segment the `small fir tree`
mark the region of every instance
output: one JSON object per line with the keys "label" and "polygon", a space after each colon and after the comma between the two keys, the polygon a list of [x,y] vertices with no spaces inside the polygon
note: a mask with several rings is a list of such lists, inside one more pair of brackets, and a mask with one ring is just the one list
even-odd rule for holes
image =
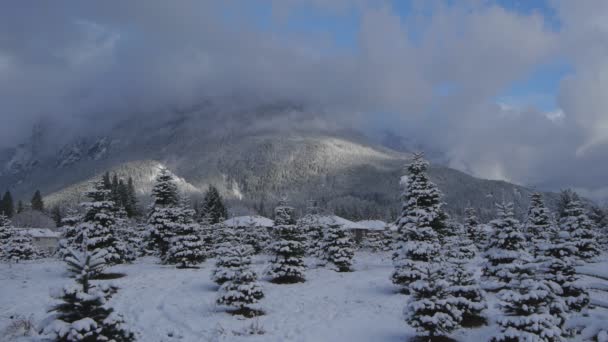
{"label": "small fir tree", "polygon": [[352,264],[354,255],[353,244],[352,240],[345,230],[343,230],[341,226],[334,224],[329,226],[325,236],[325,244],[324,242],[325,253],[327,261],[333,264],[338,272],[348,272],[352,271]]}
{"label": "small fir tree", "polygon": [[164,207],[177,206],[179,203],[179,198],[177,189],[177,185],[175,184],[173,175],[166,168],[162,168],[159,173],[155,180],[155,184],[152,189],[153,205],[155,207]]}
{"label": "small fir tree", "polygon": [[287,205],[286,201],[283,199],[275,209],[274,213],[274,217],[275,225],[279,226],[280,225],[296,225],[295,213],[295,209],[292,207]]}
{"label": "small fir tree", "polygon": [[91,280],[94,276],[102,271],[105,266],[105,249],[90,254],[85,248],[83,254],[72,251],[66,259],[68,266],[72,273],[76,275],[76,285],[67,287],[53,297],[60,302],[49,311],[53,313],[51,323],[42,329],[41,333],[45,339],[64,342],[73,341],[109,341],[124,342],[135,341],[136,336],[126,325],[122,316],[114,312],[112,308],[108,306],[107,302],[116,291],[117,287],[109,286],[94,285]]}
{"label": "small fir tree", "polygon": [[309,256],[318,258],[323,260],[323,253],[324,233],[325,227],[319,220],[319,215],[310,213],[300,219],[297,224],[304,233],[306,237],[306,249],[305,253]]}
{"label": "small fir tree", "polygon": [[87,194],[91,201],[82,204],[85,210],[82,223],[79,224],[78,229],[88,237],[86,248],[92,252],[103,249],[107,251],[106,258],[107,264],[119,264],[125,262],[125,256],[127,252],[124,247],[118,239],[116,231],[116,208],[114,203],[111,199],[110,191],[104,188],[103,181],[94,182],[93,188]]}
{"label": "small fir tree", "polygon": [[40,211],[43,212],[44,210],[44,203],[41,194],[39,190],[36,190],[36,191],[31,201],[31,206],[32,210]]}
{"label": "small fir tree", "polygon": [[176,264],[182,268],[190,267],[202,262],[205,260],[205,255],[204,244],[201,238],[197,233],[198,229],[198,225],[194,221],[194,210],[183,204],[175,211],[179,211],[178,216],[178,220],[173,230],[174,234],[170,241],[170,246],[164,261],[167,264]]}
{"label": "small fir tree", "polygon": [[454,302],[455,301],[448,290],[449,285],[439,264],[429,263],[424,271],[424,276],[410,284],[411,297],[405,310],[404,311],[407,323],[415,329],[419,336],[426,336],[425,340],[430,341],[442,340],[443,337],[459,327],[461,322],[463,313]]}
{"label": "small fir tree", "polygon": [[157,177],[152,192],[153,201],[148,218],[149,230],[148,240],[149,244],[148,248],[152,250],[156,250],[159,257],[164,260],[170,246],[170,240],[174,235],[174,231],[178,223],[180,213],[178,208],[179,200],[179,196],[177,192],[177,187],[172,176],[167,169],[163,168]]}
{"label": "small fir tree", "polygon": [[206,218],[210,224],[216,224],[228,218],[228,213],[221,196],[217,188],[210,185],[204,197],[200,211],[201,218]]}
{"label": "small fir tree", "polygon": [[304,273],[305,271],[305,265],[303,260],[304,254],[304,244],[305,238],[300,228],[295,225],[280,225],[275,227],[275,233],[278,239],[271,247],[274,256],[270,266],[270,274],[274,283],[295,283],[305,281]]}
{"label": "small fir tree", "polygon": [[468,238],[468,233],[467,235],[465,231],[463,227],[458,228],[453,228],[454,231],[458,232],[457,234],[449,237],[444,240],[444,249],[448,249],[446,253],[449,260],[452,260],[456,263],[464,261],[473,259],[477,253],[477,249],[473,241]]}
{"label": "small fir tree", "polygon": [[212,273],[212,279],[216,284],[220,285],[233,278],[235,273],[234,269],[238,266],[238,260],[231,252],[235,247],[241,245],[237,235],[233,229],[222,224],[217,229],[218,237],[215,242],[215,248],[216,260],[215,267]]}
{"label": "small fir tree", "polygon": [[487,242],[486,235],[482,225],[477,216],[474,208],[466,208],[465,210],[464,229],[469,240],[473,241],[478,250],[483,250]]}
{"label": "small fir tree", "polygon": [[12,229],[11,236],[5,249],[5,258],[12,262],[18,263],[21,261],[32,260],[38,257],[39,253],[33,243],[32,239],[29,235],[24,232],[20,232],[13,228]]}
{"label": "small fir tree", "polygon": [[13,232],[13,228],[12,227],[11,222],[6,215],[0,213],[0,259],[5,259],[5,251],[7,247],[8,249],[8,244]]}
{"label": "small fir tree", "polygon": [[487,304],[485,300],[485,294],[474,277],[473,273],[467,270],[463,263],[454,263],[447,279],[449,283],[447,290],[450,296],[450,301],[458,310],[462,312],[462,326],[473,326],[476,324],[483,323],[485,319],[482,312],[487,308]]}
{"label": "small fir tree", "polygon": [[583,260],[589,260],[599,255],[600,251],[598,244],[598,239],[596,235],[592,221],[587,216],[579,201],[574,199],[566,204],[563,215],[564,215],[560,220],[560,230],[568,232],[572,241],[577,249],[576,256]]}
{"label": "small fir tree", "polygon": [[63,217],[60,227],[61,234],[61,238],[59,242],[58,253],[59,258],[65,258],[68,254],[68,250],[71,248],[78,248],[82,243],[82,232],[79,226],[82,221],[83,216],[73,209],[68,209],[65,217]]}
{"label": "small fir tree", "polygon": [[484,282],[484,288],[489,291],[498,291],[512,285],[512,282],[517,281],[518,273],[525,272],[530,272],[523,266],[528,262],[530,257],[526,251],[526,241],[524,236],[520,229],[520,223],[514,217],[512,203],[496,204],[498,218],[490,222],[493,229],[493,233],[488,245],[488,249],[485,254],[487,261],[483,267],[483,274],[486,279]]}
{"label": "small fir tree", "polygon": [[524,226],[524,232],[528,240],[532,247],[532,251],[534,258],[543,253],[539,249],[542,245],[547,243],[551,234],[551,230],[554,226],[552,222],[552,216],[549,210],[545,207],[541,193],[535,193],[531,195],[530,204],[527,216],[527,219]]}
{"label": "small fir tree", "polygon": [[255,305],[265,296],[261,286],[257,281],[257,275],[251,268],[251,255],[252,251],[249,246],[238,245],[229,250],[228,255],[231,259],[233,263],[232,269],[233,275],[225,282],[221,286],[218,293],[217,304],[223,306],[230,307],[232,313],[249,317],[259,316],[264,313]]}

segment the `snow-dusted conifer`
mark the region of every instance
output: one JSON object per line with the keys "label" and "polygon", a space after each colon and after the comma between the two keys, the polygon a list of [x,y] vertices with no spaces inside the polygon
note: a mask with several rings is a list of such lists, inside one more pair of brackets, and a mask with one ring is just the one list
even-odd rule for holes
{"label": "snow-dusted conifer", "polygon": [[408,167],[408,175],[402,199],[403,201],[401,217],[397,220],[398,231],[397,236],[396,250],[393,256],[393,261],[395,269],[391,277],[393,283],[399,287],[402,293],[409,293],[409,285],[414,282],[423,278],[429,263],[437,258],[440,252],[439,232],[443,232],[446,237],[446,217],[441,208],[441,193],[433,183],[428,178],[426,172],[428,165],[421,154],[416,154],[413,161]]}
{"label": "snow-dusted conifer", "polygon": [[5,249],[4,253],[7,260],[17,263],[21,261],[29,260],[33,260],[39,256],[39,252],[33,243],[32,239],[29,235],[24,232],[21,232],[14,228],[11,228],[12,230],[11,236]]}
{"label": "snow-dusted conifer", "polygon": [[562,341],[562,332],[559,326],[560,322],[560,318],[550,313],[550,309],[555,300],[555,296],[548,283],[534,277],[521,277],[519,280],[511,289],[500,292],[501,306],[504,316],[497,321],[501,329],[500,333],[493,337],[491,341],[502,342],[539,341],[553,342],[556,341]]}
{"label": "snow-dusted conifer", "polygon": [[483,250],[487,242],[485,232],[482,225],[477,216],[474,208],[466,208],[465,210],[464,229],[469,240],[473,241],[478,250]]}
{"label": "snow-dusted conifer", "polygon": [[77,248],[82,242],[82,232],[79,225],[82,221],[83,216],[75,210],[71,208],[67,210],[66,216],[62,218],[61,223],[60,232],[61,230],[61,240],[59,241],[58,254],[59,257],[62,258],[66,257],[70,248]]}
{"label": "snow-dusted conifer", "polygon": [[513,282],[517,280],[518,274],[522,272],[528,272],[524,266],[530,257],[526,251],[526,241],[524,236],[520,229],[520,223],[514,217],[512,203],[505,203],[501,204],[497,204],[497,218],[489,223],[493,229],[492,235],[488,244],[488,250],[484,253],[487,260],[483,268],[483,274],[485,278],[484,285],[484,289],[491,291],[497,291],[512,285]]}
{"label": "snow-dusted conifer", "polygon": [[444,239],[444,249],[447,249],[447,255],[448,259],[453,260],[453,262],[457,263],[461,261],[470,260],[474,258],[477,253],[477,249],[473,241],[468,238],[468,233],[467,235],[463,228],[454,228],[454,231],[458,232],[457,234]]}
{"label": "snow-dusted conifer", "polygon": [[179,218],[179,210],[177,210],[179,202],[179,196],[177,191],[177,187],[170,172],[166,168],[162,168],[156,179],[152,192],[153,201],[148,218],[149,230],[149,237],[150,249],[156,249],[161,259],[165,258],[167,252],[170,246],[170,241],[174,234],[176,223]]}
{"label": "snow-dusted conifer", "polygon": [[83,221],[77,226],[81,234],[86,233],[87,237],[87,243],[86,248],[92,252],[102,249],[106,249],[106,262],[110,264],[117,264],[125,262],[126,251],[118,239],[116,231],[116,208],[114,202],[110,200],[111,192],[105,188],[102,180],[94,183],[93,188],[87,194],[91,201],[82,204],[85,210]]}
{"label": "snow-dusted conifer", "polygon": [[251,268],[251,256],[252,250],[250,246],[246,245],[237,245],[230,249],[226,256],[230,258],[232,262],[231,268],[233,275],[226,281],[220,287],[217,300],[217,304],[231,308],[233,314],[243,315],[247,317],[257,316],[263,314],[261,310],[258,309],[256,304],[264,297],[263,289],[257,281],[257,275]]}
{"label": "snow-dusted conifer", "polygon": [[542,196],[540,193],[535,193],[531,195],[527,218],[524,227],[524,232],[531,246],[531,250],[535,258],[542,253],[541,249],[543,244],[547,244],[552,233],[551,230],[554,226],[552,220],[552,216],[550,212],[544,204]]}
{"label": "snow-dusted conifer", "polygon": [[234,270],[238,265],[238,260],[231,252],[235,247],[240,245],[239,239],[234,229],[223,224],[219,224],[221,225],[217,230],[218,236],[214,247],[216,258],[215,268],[213,270],[211,278],[216,284],[220,285],[231,279],[234,275],[235,271]]}
{"label": "snow-dusted conifer", "polygon": [[221,196],[217,188],[210,185],[204,197],[201,207],[199,211],[199,218],[207,220],[211,224],[216,224],[228,218],[228,213]]}
{"label": "snow-dusted conifer", "polygon": [[11,222],[6,215],[0,213],[0,259],[4,259],[5,254],[5,250],[8,246],[9,241],[12,235],[13,230],[12,229]]}
{"label": "snow-dusted conifer", "polygon": [[277,225],[274,229],[276,240],[271,247],[271,251],[274,257],[271,262],[269,274],[272,278],[272,282],[277,283],[295,283],[305,281],[305,265],[303,260],[305,251],[305,236],[300,226],[291,225]]}
{"label": "snow-dusted conifer", "polygon": [[348,272],[352,271],[352,266],[354,254],[353,245],[353,241],[347,232],[340,226],[336,224],[329,225],[329,226],[325,236],[324,249],[325,249],[324,253],[328,262],[333,264],[338,272]]}
{"label": "snow-dusted conifer", "polygon": [[598,240],[592,222],[587,216],[583,208],[578,200],[572,198],[566,205],[564,211],[564,215],[560,220],[560,230],[568,232],[572,241],[577,249],[576,256],[583,260],[589,260],[599,255],[600,251],[598,244]]}
{"label": "snow-dusted conifer", "polygon": [[107,305],[107,301],[118,289],[113,286],[104,286],[91,284],[91,279],[105,267],[106,250],[101,249],[89,254],[85,247],[83,253],[71,251],[66,258],[69,268],[76,277],[76,286],[66,286],[60,293],[53,296],[60,302],[49,311],[53,313],[51,317],[52,321],[41,331],[42,336],[48,340],[65,342],[82,341],[111,341],[122,342],[135,341],[135,335],[126,325],[123,318]]}
{"label": "snow-dusted conifer", "polygon": [[176,214],[176,222],[173,223],[173,235],[169,242],[169,248],[163,262],[167,264],[175,264],[183,268],[193,266],[205,260],[205,251],[204,244],[201,238],[198,234],[198,226],[194,221],[194,210],[189,208],[186,204],[182,204],[173,210]]}
{"label": "snow-dusted conifer", "polygon": [[481,289],[478,282],[471,271],[469,271],[465,268],[464,263],[454,263],[448,275],[447,279],[449,283],[447,290],[450,296],[449,301],[462,312],[462,325],[467,326],[471,326],[485,321],[483,311],[487,308],[487,304],[485,300],[485,293]]}
{"label": "snow-dusted conifer", "polygon": [[274,217],[275,225],[279,226],[280,225],[296,225],[295,213],[295,209],[292,207],[287,205],[286,200],[281,200],[278,205],[275,209],[274,213]]}
{"label": "snow-dusted conifer", "polygon": [[415,328],[419,336],[425,336],[427,341],[433,341],[439,339],[459,327],[461,322],[463,313],[454,302],[448,290],[449,284],[445,279],[445,275],[440,264],[434,263],[426,263],[426,267],[423,271],[423,276],[409,285],[409,289],[411,293],[410,299],[404,311],[407,323],[414,328]]}

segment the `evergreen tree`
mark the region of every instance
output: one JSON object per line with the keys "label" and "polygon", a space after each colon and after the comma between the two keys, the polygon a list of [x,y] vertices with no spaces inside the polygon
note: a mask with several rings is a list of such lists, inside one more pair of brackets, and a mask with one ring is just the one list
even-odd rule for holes
{"label": "evergreen tree", "polygon": [[462,312],[462,326],[470,326],[485,321],[482,313],[487,307],[485,300],[485,294],[480,287],[472,272],[466,270],[463,263],[456,263],[452,265],[452,269],[447,278],[449,285],[446,290],[451,297],[449,300],[451,304],[455,306],[458,310]]}
{"label": "evergreen tree", "polygon": [[279,225],[275,227],[275,233],[278,239],[271,247],[274,256],[270,266],[270,274],[274,283],[295,283],[305,281],[304,273],[305,267],[303,259],[305,251],[304,246],[305,238],[300,228],[295,225]]}
{"label": "evergreen tree", "polygon": [[126,204],[125,208],[129,217],[135,217],[139,214],[137,197],[135,188],[134,183],[132,177],[128,177],[127,188],[127,193]]}
{"label": "evergreen tree", "polygon": [[178,213],[178,219],[174,227],[173,232],[174,233],[169,242],[169,248],[163,263],[170,264],[176,264],[183,268],[193,266],[205,260],[205,251],[203,242],[201,238],[197,233],[198,229],[197,225],[194,221],[194,210],[189,208],[183,203],[179,207],[175,209]]}
{"label": "evergreen tree", "polygon": [[110,174],[111,173],[107,172],[102,176],[102,180],[104,189],[109,190],[111,191],[112,187],[111,179]]}
{"label": "evergreen tree", "polygon": [[31,206],[32,210],[34,210],[42,212],[44,211],[44,203],[41,194],[39,190],[36,190],[36,191],[32,198],[31,202]]}
{"label": "evergreen tree", "polygon": [[233,229],[222,224],[222,226],[218,228],[218,239],[216,240],[215,251],[217,257],[215,267],[212,273],[212,279],[216,284],[221,285],[234,277],[235,270],[239,265],[238,257],[231,253],[234,248],[240,245],[240,243],[236,234]]}
{"label": "evergreen tree", "polygon": [[522,276],[519,280],[511,289],[503,291],[499,294],[501,301],[501,306],[504,316],[498,321],[501,331],[498,335],[492,338],[492,341],[508,342],[531,341],[545,341],[550,342],[559,341],[563,341],[561,328],[559,328],[560,318],[552,315],[550,309],[555,300],[555,296],[553,292],[546,282],[535,277]]}
{"label": "evergreen tree", "polygon": [[67,286],[54,298],[61,301],[49,311],[54,313],[52,317],[53,319],[41,332],[45,339],[64,342],[75,341],[93,342],[98,341],[111,341],[122,342],[135,341],[136,337],[134,333],[129,330],[121,315],[115,313],[113,309],[106,303],[117,290],[117,287],[95,285],[91,283],[91,279],[105,267],[105,249],[90,254],[84,247],[84,253],[78,253],[71,251],[66,261],[71,272],[76,275],[76,286]]}
{"label": "evergreen tree", "polygon": [[599,255],[600,253],[596,234],[594,230],[593,224],[586,215],[583,208],[578,200],[574,199],[567,203],[562,217],[560,220],[560,230],[568,232],[577,249],[576,256],[583,260],[589,260]]}
{"label": "evergreen tree", "polygon": [[214,224],[218,223],[223,220],[228,218],[227,208],[224,205],[223,200],[216,187],[210,185],[204,197],[201,209],[201,216],[208,219],[209,223]]}
{"label": "evergreen tree", "polygon": [[13,229],[10,220],[4,214],[0,213],[0,259],[5,259],[5,252],[8,247],[9,241],[13,233]]}
{"label": "evergreen tree", "polygon": [[596,227],[604,227],[608,226],[608,213],[605,208],[600,207],[594,204],[591,208],[588,216],[593,222]]}
{"label": "evergreen tree", "polygon": [[10,236],[7,246],[4,251],[5,257],[6,259],[16,263],[20,261],[36,259],[39,255],[39,253],[34,245],[31,237],[23,232],[19,232],[13,227]]}
{"label": "evergreen tree", "polygon": [[22,201],[20,200],[19,199],[17,206],[17,212],[18,214],[23,212],[24,210],[24,206]]}
{"label": "evergreen tree", "polygon": [[58,206],[54,206],[51,210],[51,217],[55,223],[56,225],[56,227],[60,227],[62,223],[63,214],[60,207]]}
{"label": "evergreen tree", "polygon": [[535,257],[541,254],[539,250],[540,246],[547,243],[550,237],[553,225],[550,211],[545,207],[541,193],[535,193],[531,195],[530,204],[527,216],[527,219],[524,226],[524,231],[528,240],[531,244],[533,254]]}
{"label": "evergreen tree", "polygon": [[300,219],[297,224],[304,233],[306,237],[306,246],[305,251],[306,255],[317,258],[322,259],[324,258],[323,254],[324,232],[326,230],[324,225],[319,221],[319,215],[310,212]]}
{"label": "evergreen tree", "polygon": [[570,189],[565,189],[560,192],[560,196],[557,205],[557,217],[560,219],[567,215],[566,214],[566,208],[569,203],[573,201],[580,201],[580,199],[577,193]]}
{"label": "evergreen tree", "polygon": [[115,204],[111,199],[111,195],[110,191],[104,188],[103,180],[94,183],[93,188],[87,194],[91,201],[82,204],[85,211],[82,223],[79,224],[79,231],[88,237],[86,248],[90,251],[94,252],[102,249],[106,250],[106,262],[110,264],[117,264],[125,262],[126,251],[118,239],[116,232],[116,211]]}
{"label": "evergreen tree", "polygon": [[9,218],[12,218],[14,214],[14,205],[12,195],[10,191],[6,191],[2,199],[2,205],[0,209],[1,213],[2,213]]}
{"label": "evergreen tree", "polygon": [[450,295],[448,288],[449,285],[439,264],[431,263],[427,263],[426,267],[423,271],[423,276],[410,284],[411,297],[405,310],[406,320],[409,325],[416,329],[419,335],[428,337],[427,341],[435,341],[442,340],[442,337],[459,327],[461,322],[463,313],[454,303],[454,299]]}
{"label": "evergreen tree", "polygon": [[232,313],[249,317],[255,317],[264,313],[255,306],[264,296],[262,288],[257,281],[257,275],[251,268],[251,247],[238,245],[229,250],[227,254],[232,261],[232,269],[233,275],[225,282],[220,287],[216,304],[228,307],[232,309]]}
{"label": "evergreen tree", "polygon": [[61,235],[61,239],[59,242],[58,254],[60,258],[64,258],[69,255],[69,249],[73,248],[76,249],[82,244],[83,231],[81,231],[79,226],[82,221],[82,216],[76,210],[72,209],[68,209],[66,216],[62,220],[60,226]]}
{"label": "evergreen tree", "polygon": [[482,250],[487,242],[484,230],[477,216],[474,208],[466,208],[465,213],[464,228],[467,235],[468,239],[472,241],[479,250]]}
{"label": "evergreen tree", "polygon": [[148,219],[150,249],[157,250],[160,257],[164,259],[170,246],[170,241],[174,234],[174,230],[178,223],[180,211],[177,207],[179,203],[179,197],[177,191],[177,187],[173,180],[173,177],[168,170],[163,168],[158,175],[154,186],[152,190],[153,202]]}
{"label": "evergreen tree", "polygon": [[488,244],[488,249],[485,254],[487,261],[483,268],[483,274],[487,281],[484,281],[484,289],[491,291],[497,291],[509,286],[517,279],[518,273],[523,272],[528,272],[523,265],[528,261],[529,257],[526,251],[526,241],[524,236],[520,229],[520,223],[514,217],[512,203],[496,204],[498,218],[490,222],[493,229],[493,233]]}
{"label": "evergreen tree", "polygon": [[274,217],[275,225],[279,226],[280,225],[292,225],[296,224],[295,213],[295,208],[288,206],[285,200],[281,200],[279,204],[275,209],[274,213]]}
{"label": "evergreen tree", "polygon": [[325,236],[325,241],[324,246],[326,259],[335,266],[338,272],[348,272],[352,271],[352,260],[354,256],[353,245],[353,241],[342,228],[341,226],[333,224],[329,226]]}
{"label": "evergreen tree", "polygon": [[473,241],[468,238],[468,234],[465,233],[464,229],[458,229],[454,228],[454,231],[458,231],[459,233],[446,239],[447,247],[444,243],[444,249],[447,249],[447,253],[448,259],[453,260],[453,262],[460,262],[473,259],[477,253],[477,249]]}

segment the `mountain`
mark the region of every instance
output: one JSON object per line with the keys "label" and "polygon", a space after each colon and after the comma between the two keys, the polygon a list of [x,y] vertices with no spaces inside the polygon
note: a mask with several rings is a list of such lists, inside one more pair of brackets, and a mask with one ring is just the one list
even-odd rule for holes
{"label": "mountain", "polygon": [[[10,188],[18,198],[27,200],[37,188],[44,193],[48,207],[59,204],[69,206],[84,200],[83,193],[89,186],[91,181],[107,171],[116,172],[121,177],[133,177],[138,193],[145,204],[155,177],[161,167],[167,167],[176,175],[180,189],[195,199],[200,198],[209,184],[215,184],[228,201],[233,215],[257,211],[271,216],[271,208],[282,198],[286,197],[290,203],[302,211],[310,200],[317,200],[322,208],[356,218],[389,218],[398,212],[401,189],[399,182],[411,154],[406,151],[397,151],[371,142],[361,134],[351,131],[313,127],[291,116],[288,126],[275,124],[276,115],[269,114],[261,120],[271,120],[272,124],[259,123],[260,115],[234,116],[220,127],[206,125],[211,120],[198,109],[158,121],[125,120],[103,134],[78,136],[44,154],[39,153],[33,138],[15,148],[0,153],[0,187]],[[445,194],[446,208],[451,215],[460,216],[464,208],[470,206],[478,208],[480,217],[488,219],[494,215],[494,202],[505,200],[514,202],[518,214],[526,212],[531,189],[505,182],[479,179],[440,165],[433,165],[430,171],[431,177]],[[558,195],[547,193],[546,198],[550,206],[556,203]],[[280,112],[285,109],[263,108],[256,111]],[[31,137],[39,137],[45,135],[39,132]]]}

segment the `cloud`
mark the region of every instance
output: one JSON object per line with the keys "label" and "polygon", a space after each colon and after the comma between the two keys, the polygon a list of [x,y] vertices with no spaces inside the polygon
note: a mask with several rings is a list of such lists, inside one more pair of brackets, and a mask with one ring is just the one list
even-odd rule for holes
{"label": "cloud", "polygon": [[[142,115],[151,118],[190,108],[210,99],[245,108],[276,103],[291,103],[316,113],[311,127],[326,124],[387,127],[445,153],[451,165],[479,176],[550,187],[603,185],[608,163],[602,159],[608,144],[608,103],[603,95],[608,85],[608,63],[605,58],[608,6],[601,0],[584,2],[552,1],[560,27],[552,27],[541,13],[523,13],[488,2],[414,1],[409,11],[398,13],[390,1],[255,1],[249,2],[184,0],[178,3],[154,0],[87,2],[65,0],[34,6],[19,1],[6,6],[0,14],[0,113],[3,123],[0,128],[0,146],[12,145],[28,133],[32,124],[43,118],[73,132],[108,127],[127,116]],[[568,59],[575,71],[560,85],[557,110],[547,114],[531,106],[495,103],[513,83],[524,79],[539,66],[560,58]],[[332,34],[293,32],[289,25],[294,15],[304,12],[355,21],[353,46],[338,46]],[[265,118],[261,128],[294,119],[292,111],[283,118]]]}

